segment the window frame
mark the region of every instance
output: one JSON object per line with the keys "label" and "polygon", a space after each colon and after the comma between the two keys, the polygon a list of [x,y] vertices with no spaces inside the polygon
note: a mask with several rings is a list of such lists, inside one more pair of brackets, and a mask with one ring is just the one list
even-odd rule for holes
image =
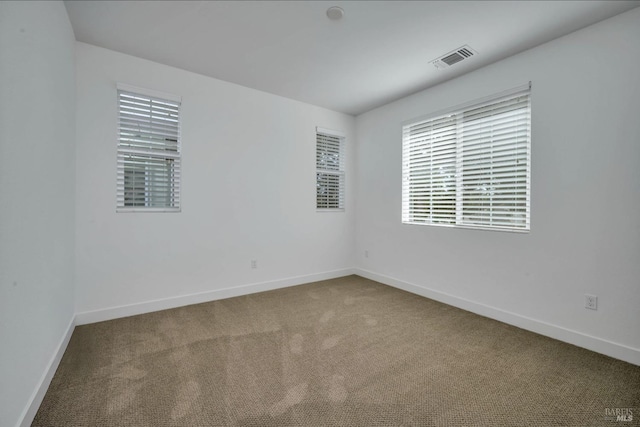
{"label": "window frame", "polygon": [[[512,232],[517,233],[531,233],[531,142],[532,138],[531,119],[532,110],[531,105],[531,82],[523,85],[433,113],[402,122],[402,191],[401,224],[406,225],[424,225],[440,227]],[[465,179],[463,159],[464,140],[462,133],[463,114],[475,109],[503,102],[509,99],[515,99],[523,96],[527,96],[526,121],[526,142],[524,143],[526,152],[526,170],[522,175],[527,179],[523,186],[525,192],[524,201],[524,225],[520,227],[513,226],[482,224],[473,224],[463,218],[463,199],[473,192],[463,189],[463,180]],[[408,194],[411,184],[407,183],[409,166],[409,142],[406,136],[410,127],[434,122],[448,118],[455,123],[455,153],[451,164],[455,164],[455,175],[453,180],[455,191],[455,205],[452,216],[448,217],[450,223],[433,223],[433,205],[431,205],[427,220],[415,221],[415,212],[408,206],[410,202],[421,201]],[[514,142],[509,145],[517,146],[523,142]],[[488,145],[493,146],[493,138]],[[427,185],[432,188],[430,180]],[[465,176],[469,176],[469,168]],[[489,174],[490,179],[495,178]],[[514,176],[518,176],[514,171]]]}
{"label": "window frame", "polygon": [[[346,184],[345,161],[345,153],[346,135],[342,132],[330,129],[320,127],[316,127],[315,137],[316,169],[315,168],[316,176],[315,184],[316,188],[316,212],[344,212],[346,201]],[[338,207],[320,206],[318,202],[318,194],[320,182],[318,178],[318,174],[331,175],[338,177]],[[338,155],[338,169],[321,168],[319,164],[319,152],[320,154],[319,139],[320,134],[330,138],[336,138],[339,140]]]}
{"label": "window frame", "polygon": [[[182,98],[172,94],[155,90],[143,88],[119,82],[116,85],[117,124],[116,129],[116,212],[120,213],[143,212],[153,213],[170,212],[174,213],[181,212],[182,206],[181,181],[182,157],[181,134],[182,116],[181,112],[182,104]],[[176,134],[175,151],[171,150],[164,152],[127,147],[121,143],[121,93],[126,93],[146,99],[173,104],[176,108],[177,122],[175,129]],[[173,201],[173,206],[126,206],[126,188],[127,170],[125,165],[124,156],[133,154],[137,151],[143,157],[155,160],[171,160],[171,187],[168,191],[168,198]],[[154,181],[145,182],[149,179],[145,177],[144,191],[148,192]],[[144,170],[145,174],[150,173]]]}

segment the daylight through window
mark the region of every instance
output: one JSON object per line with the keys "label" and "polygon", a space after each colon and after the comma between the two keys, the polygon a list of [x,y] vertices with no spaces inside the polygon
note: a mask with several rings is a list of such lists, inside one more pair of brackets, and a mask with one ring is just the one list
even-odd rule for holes
{"label": "daylight through window", "polygon": [[403,156],[402,223],[526,231],[530,230],[530,155],[531,143],[530,120],[530,87],[528,85],[487,100],[426,119],[417,120],[403,126]]}
{"label": "daylight through window", "polygon": [[344,136],[338,132],[317,128],[316,135],[316,206],[318,210],[344,210],[344,189],[345,185],[344,166]]}
{"label": "daylight through window", "polygon": [[151,95],[146,91],[118,84],[119,125],[118,130],[117,182],[117,211],[143,210],[148,211],[180,211],[180,169],[181,165],[180,138],[180,100]]}

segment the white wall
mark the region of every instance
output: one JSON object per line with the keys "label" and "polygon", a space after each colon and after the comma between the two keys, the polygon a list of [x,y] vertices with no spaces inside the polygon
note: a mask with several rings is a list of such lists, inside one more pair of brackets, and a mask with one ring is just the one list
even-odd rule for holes
{"label": "white wall", "polygon": [[[357,119],[356,262],[362,273],[454,304],[624,358],[640,363],[640,124],[640,48],[640,8],[628,12],[451,81],[361,115]],[[523,84],[532,80],[532,160],[531,233],[525,234],[401,225],[401,122]],[[583,308],[586,293],[600,297],[597,312]],[[619,345],[612,352],[607,340]]]}
{"label": "white wall", "polygon": [[75,98],[74,37],[63,2],[0,2],[0,426],[13,426],[20,422],[33,401],[36,410],[42,395],[37,393],[41,384],[48,385],[46,375],[58,348],[69,330],[74,313],[74,252]]}
{"label": "white wall", "polygon": [[[76,220],[77,271],[77,312],[81,313],[205,292],[204,298],[171,300],[167,305],[158,304],[118,311],[110,310],[104,315],[81,315],[80,322],[126,314],[309,280],[345,273],[343,269],[352,267],[354,250],[353,165],[355,121],[353,117],[82,43],[77,43],[77,199]],[[182,213],[115,213],[116,128],[117,124],[116,81],[182,96],[182,144],[183,150]],[[315,209],[315,126],[344,131],[347,135],[347,211],[340,213],[317,213]],[[267,281],[277,281],[262,287],[239,287]],[[250,269],[251,259],[257,259],[258,269]],[[237,291],[215,293],[231,287]]]}

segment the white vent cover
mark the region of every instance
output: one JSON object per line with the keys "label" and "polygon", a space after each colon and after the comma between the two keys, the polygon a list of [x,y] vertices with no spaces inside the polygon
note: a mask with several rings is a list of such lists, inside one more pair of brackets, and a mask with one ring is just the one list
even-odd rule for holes
{"label": "white vent cover", "polygon": [[465,45],[446,54],[437,59],[430,61],[434,66],[439,69],[447,68],[455,64],[478,54],[475,51],[467,45]]}

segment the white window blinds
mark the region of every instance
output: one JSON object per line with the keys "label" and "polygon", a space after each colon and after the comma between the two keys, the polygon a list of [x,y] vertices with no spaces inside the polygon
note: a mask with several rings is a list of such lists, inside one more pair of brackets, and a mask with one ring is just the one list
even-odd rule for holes
{"label": "white window blinds", "polygon": [[402,219],[404,223],[454,226],[525,231],[530,229],[530,90],[528,86],[477,104],[460,108],[435,117],[410,123],[403,127],[403,196]]}
{"label": "white window blinds", "polygon": [[317,128],[316,133],[316,207],[320,210],[344,210],[344,189],[345,185],[344,166],[344,136],[338,132]]}
{"label": "white window blinds", "polygon": [[139,210],[152,211],[180,211],[180,185],[181,157],[179,116],[181,100],[149,95],[149,91],[118,84],[118,107],[119,113],[117,171],[117,211]]}

